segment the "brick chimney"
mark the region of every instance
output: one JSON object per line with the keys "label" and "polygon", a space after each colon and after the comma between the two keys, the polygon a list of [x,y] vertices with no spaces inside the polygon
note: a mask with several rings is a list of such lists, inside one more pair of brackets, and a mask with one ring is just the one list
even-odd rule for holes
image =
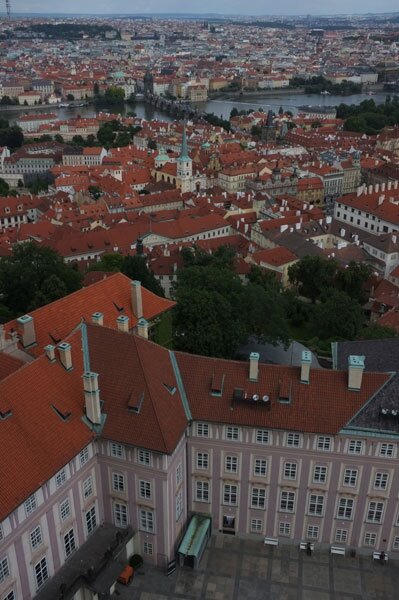
{"label": "brick chimney", "polygon": [[312,358],[311,352],[307,350],[303,351],[302,350],[301,361],[301,383],[308,384],[310,383],[310,370],[311,366]]}
{"label": "brick chimney", "polygon": [[249,360],[250,363],[249,376],[250,381],[258,381],[259,367],[259,360],[260,356],[259,353],[252,352],[250,355]]}
{"label": "brick chimney", "polygon": [[17,319],[17,323],[21,326],[22,330],[22,344],[24,348],[28,348],[36,344],[36,336],[33,317],[28,315],[24,315]]}
{"label": "brick chimney", "polygon": [[122,315],[117,318],[117,324],[118,330],[123,332],[128,333],[129,331],[129,317]]}
{"label": "brick chimney", "polygon": [[91,423],[99,425],[102,421],[101,416],[101,405],[99,393],[98,380],[98,374],[91,372],[85,372],[83,376],[86,414],[87,418]]}
{"label": "brick chimney", "polygon": [[141,318],[138,322],[138,335],[143,338],[148,339],[148,322],[143,318]]}
{"label": "brick chimney", "polygon": [[96,312],[92,314],[92,320],[93,324],[100,325],[98,326],[103,326],[104,318],[104,317],[103,313],[100,312]]}
{"label": "brick chimney", "polygon": [[352,355],[348,357],[348,389],[351,391],[360,391],[362,383],[362,379],[365,366],[364,361],[366,356],[356,356]]}
{"label": "brick chimney", "polygon": [[142,296],[141,281],[132,281],[131,286],[131,293],[132,309],[135,316],[139,319],[143,317],[143,309]]}
{"label": "brick chimney", "polygon": [[59,343],[58,348],[60,357],[60,361],[64,368],[68,371],[72,369],[73,367],[71,350],[71,345],[65,342],[60,344]]}

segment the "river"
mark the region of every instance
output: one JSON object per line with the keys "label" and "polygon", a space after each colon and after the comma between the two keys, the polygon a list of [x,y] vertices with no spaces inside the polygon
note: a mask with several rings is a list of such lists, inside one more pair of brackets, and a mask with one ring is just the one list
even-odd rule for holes
{"label": "river", "polygon": [[[284,110],[289,110],[296,114],[299,106],[305,105],[328,106],[335,106],[341,103],[352,104],[358,104],[366,99],[372,99],[378,103],[384,102],[387,94],[381,91],[371,96],[365,93],[348,96],[327,96],[311,94],[299,94],[294,92],[291,94],[275,92],[277,93],[254,98],[242,96],[237,98],[212,100],[204,103],[199,103],[197,107],[206,112],[212,112],[216,115],[225,119],[229,118],[232,108],[236,107],[240,110],[256,109],[261,108],[265,111],[271,109],[276,113],[282,105]],[[148,120],[156,120],[172,121],[170,115],[139,100],[133,105],[125,105],[121,110],[118,106],[118,111],[125,115],[133,111],[139,117]],[[79,115],[83,117],[93,117],[99,110],[92,105],[82,107],[64,108],[59,109],[49,106],[37,108],[37,112],[56,112],[61,120],[69,119]],[[0,115],[14,123],[24,111],[8,110],[4,112],[0,111]],[[111,113],[116,109],[111,107],[100,109]]]}

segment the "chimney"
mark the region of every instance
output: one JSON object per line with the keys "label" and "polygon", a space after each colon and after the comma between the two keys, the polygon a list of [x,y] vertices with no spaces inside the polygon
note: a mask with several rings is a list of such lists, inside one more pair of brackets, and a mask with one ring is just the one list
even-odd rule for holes
{"label": "chimney", "polygon": [[24,348],[28,348],[36,344],[36,337],[33,316],[25,315],[18,318],[17,322],[22,328],[22,344]]}
{"label": "chimney", "polygon": [[364,368],[364,364],[365,356],[356,356],[352,355],[348,357],[348,389],[351,391],[360,391],[361,387]]}
{"label": "chimney", "polygon": [[141,282],[139,281],[131,281],[131,294],[132,306],[133,314],[139,319],[143,317],[142,295]]}
{"label": "chimney", "polygon": [[310,383],[310,370],[311,366],[312,358],[311,352],[307,350],[303,351],[302,350],[301,361],[301,383],[308,384]]}
{"label": "chimney", "polygon": [[93,324],[100,325],[98,326],[103,326],[104,318],[104,317],[103,313],[100,312],[96,312],[92,314],[92,320]]}
{"label": "chimney", "polygon": [[129,331],[129,317],[122,315],[117,318],[117,326],[118,330],[124,332],[128,333]]}
{"label": "chimney", "polygon": [[373,192],[373,186],[371,185],[369,185],[368,190],[368,194],[372,194]]}
{"label": "chimney", "polygon": [[65,342],[58,345],[59,355],[60,353],[60,359],[61,363],[66,370],[68,371],[72,369],[73,368],[71,352],[71,345]]}
{"label": "chimney", "polygon": [[392,181],[388,181],[387,186],[387,190],[390,191],[392,187]]}
{"label": "chimney", "polygon": [[55,346],[54,346],[50,344],[46,346],[45,346],[44,350],[45,350],[46,355],[50,362],[53,363],[56,361],[55,352]]}
{"label": "chimney", "polygon": [[394,182],[394,186],[393,186],[396,191],[398,188],[398,180],[395,180]]}
{"label": "chimney", "polygon": [[386,183],[384,182],[382,182],[381,185],[381,191],[384,192],[385,192],[386,187]]}
{"label": "chimney", "polygon": [[101,404],[99,395],[98,380],[98,374],[91,372],[85,372],[83,376],[86,414],[88,419],[91,423],[99,425],[102,421],[101,416]]}
{"label": "chimney", "polygon": [[148,339],[148,322],[143,318],[141,318],[138,322],[138,335],[143,338]]}
{"label": "chimney", "polygon": [[250,381],[258,381],[259,364],[259,360],[260,356],[259,353],[252,352],[249,357],[250,361],[250,365],[249,376]]}
{"label": "chimney", "polygon": [[378,193],[380,188],[379,184],[377,184],[379,183],[375,184],[375,188],[374,189],[375,193]]}
{"label": "chimney", "polygon": [[378,206],[380,206],[384,203],[385,197],[385,195],[380,195],[378,201]]}

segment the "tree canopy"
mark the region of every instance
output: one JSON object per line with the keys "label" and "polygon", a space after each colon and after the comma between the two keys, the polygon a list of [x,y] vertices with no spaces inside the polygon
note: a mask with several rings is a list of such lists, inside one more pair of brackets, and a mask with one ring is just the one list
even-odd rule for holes
{"label": "tree canopy", "polygon": [[162,297],[164,296],[163,288],[152,272],[148,269],[145,257],[140,255],[130,256],[125,257],[119,253],[115,253],[111,254],[104,254],[100,261],[90,267],[90,271],[122,272],[131,279],[134,280],[140,281],[145,288]]}

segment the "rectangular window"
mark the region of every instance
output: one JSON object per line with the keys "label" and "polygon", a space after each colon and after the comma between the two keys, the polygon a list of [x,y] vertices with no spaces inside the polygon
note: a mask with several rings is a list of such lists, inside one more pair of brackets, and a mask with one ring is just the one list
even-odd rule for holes
{"label": "rectangular window", "polygon": [[146,531],[152,533],[154,532],[154,515],[152,511],[141,509],[140,512],[140,528],[142,531]]}
{"label": "rectangular window", "polygon": [[41,527],[39,524],[36,528],[31,531],[30,536],[30,542],[32,550],[35,550],[42,542],[42,536]]}
{"label": "rectangular window", "polygon": [[227,426],[226,429],[226,439],[234,441],[238,441],[239,439],[239,428],[237,427],[231,426]]}
{"label": "rectangular window", "polygon": [[208,453],[198,452],[196,456],[196,468],[202,470],[207,470],[209,466],[209,455]]}
{"label": "rectangular window", "polygon": [[87,532],[89,535],[95,529],[97,525],[96,516],[96,511],[95,506],[93,506],[86,512],[85,517]]}
{"label": "rectangular window", "polygon": [[9,566],[7,557],[3,557],[5,558],[0,559],[0,585],[10,574]]}
{"label": "rectangular window", "polygon": [[151,454],[149,451],[145,450],[139,450],[138,453],[138,462],[143,465],[151,465]]}
{"label": "rectangular window", "polygon": [[66,471],[64,467],[63,469],[59,471],[56,475],[56,487],[58,488],[62,486],[66,481]]}
{"label": "rectangular window", "polygon": [[125,490],[125,478],[123,474],[115,472],[113,472],[112,475],[112,490],[116,492],[124,492]]}
{"label": "rectangular window", "polygon": [[256,432],[256,442],[260,444],[268,444],[270,436],[269,435],[269,431],[264,429],[258,429]]}
{"label": "rectangular window", "polygon": [[118,458],[123,458],[124,454],[124,449],[122,445],[117,443],[111,442],[110,444],[110,448],[111,456]]}
{"label": "rectangular window", "polygon": [[24,503],[26,515],[28,516],[34,512],[37,508],[37,503],[36,496],[37,495],[33,494]]}
{"label": "rectangular window", "polygon": [[147,499],[151,499],[152,494],[151,483],[151,482],[140,480],[139,483],[139,494],[140,498]]}
{"label": "rectangular window", "polygon": [[327,451],[325,450],[330,450],[332,445],[332,440],[330,436],[318,436],[317,441],[317,449]]}
{"label": "rectangular window", "polygon": [[79,454],[79,460],[80,466],[82,466],[87,463],[89,459],[89,454],[88,449],[86,446]]}
{"label": "rectangular window", "polygon": [[279,525],[279,535],[284,536],[290,536],[291,526],[291,524],[290,523],[280,522]]}
{"label": "rectangular window", "polygon": [[59,506],[60,514],[61,521],[64,521],[71,516],[71,510],[69,498],[67,498],[62,502],[61,502]]}
{"label": "rectangular window", "polygon": [[363,450],[363,441],[361,440],[350,440],[348,444],[348,452],[352,454],[361,454]]}
{"label": "rectangular window", "polygon": [[181,463],[177,466],[176,471],[176,485],[178,486],[182,483],[183,479],[183,472],[182,463]]}
{"label": "rectangular window", "polygon": [[337,529],[335,535],[335,542],[342,543],[346,543],[347,541],[348,534],[348,530],[344,529]]}
{"label": "rectangular window", "polygon": [[209,483],[205,481],[196,481],[195,494],[195,500],[199,502],[209,502]]}
{"label": "rectangular window", "polygon": [[225,471],[231,473],[237,473],[238,469],[238,460],[236,456],[226,456],[225,459]]}
{"label": "rectangular window", "polygon": [[374,487],[374,489],[385,490],[387,489],[388,485],[388,475],[387,473],[377,472],[375,476]]}
{"label": "rectangular window", "polygon": [[37,589],[39,589],[45,582],[48,578],[49,577],[48,572],[46,557],[44,557],[35,565],[34,569]]}
{"label": "rectangular window", "polygon": [[236,485],[228,484],[224,484],[223,491],[223,504],[228,505],[237,505],[237,487]]}
{"label": "rectangular window", "polygon": [[0,542],[2,542],[4,538],[4,535],[1,523],[0,526]]}
{"label": "rectangular window", "polygon": [[16,597],[13,590],[12,589],[9,593],[4,596],[2,600],[16,600]]}
{"label": "rectangular window", "polygon": [[399,550],[399,537],[395,537],[393,543],[393,547],[392,545],[393,550]]}
{"label": "rectangular window", "polygon": [[370,501],[368,506],[367,515],[367,521],[370,522],[377,523],[381,523],[384,507],[384,502]]}
{"label": "rectangular window", "polygon": [[355,487],[357,483],[358,471],[357,469],[345,469],[344,476],[343,486]]}
{"label": "rectangular window", "polygon": [[153,554],[153,544],[150,542],[144,541],[143,548],[143,552],[144,554],[152,556]]}
{"label": "rectangular window", "polygon": [[203,437],[208,438],[209,436],[209,425],[206,423],[197,423],[196,428],[197,436],[199,437]]}
{"label": "rectangular window", "polygon": [[366,532],[365,534],[364,541],[364,545],[370,547],[374,547],[376,543],[377,535],[378,534],[374,533]]}
{"label": "rectangular window", "polygon": [[65,557],[67,558],[75,551],[76,547],[74,533],[74,529],[70,529],[64,536],[64,545]]}
{"label": "rectangular window", "polygon": [[286,436],[286,445],[289,447],[293,447],[297,448],[301,446],[300,445],[301,438],[299,433],[287,433]]}
{"label": "rectangular window", "polygon": [[280,500],[280,511],[285,512],[290,512],[290,513],[294,512],[295,504],[295,492],[287,491],[281,491]]}
{"label": "rectangular window", "polygon": [[263,531],[263,521],[260,519],[251,519],[251,529],[250,529],[252,533],[262,533]]}
{"label": "rectangular window", "polygon": [[252,489],[251,498],[251,507],[253,508],[264,509],[266,505],[266,490],[262,488],[253,487]]}
{"label": "rectangular window", "polygon": [[261,476],[266,476],[267,472],[267,461],[266,459],[256,458],[254,462],[254,475]]}
{"label": "rectangular window", "polygon": [[82,484],[83,496],[85,499],[89,497],[93,494],[93,480],[91,475],[85,479]]}
{"label": "rectangular window", "polygon": [[313,477],[313,482],[316,483],[326,483],[327,479],[327,467],[325,466],[316,465],[314,468]]}
{"label": "rectangular window", "polygon": [[324,497],[323,495],[311,494],[309,498],[309,502],[308,511],[309,514],[318,516],[322,516],[324,507]]}
{"label": "rectangular window", "polygon": [[381,443],[379,449],[379,455],[382,457],[393,457],[394,453],[394,444],[390,443]]}
{"label": "rectangular window", "polygon": [[296,463],[286,462],[284,465],[284,479],[295,480],[297,476],[297,465]]}
{"label": "rectangular window", "polygon": [[354,504],[354,500],[349,498],[340,498],[339,500],[337,514],[337,518],[345,519],[349,520],[352,519]]}
{"label": "rectangular window", "polygon": [[128,523],[127,508],[128,507],[124,504],[115,502],[114,505],[114,522],[117,527],[126,528]]}
{"label": "rectangular window", "polygon": [[317,540],[319,535],[319,526],[313,525],[309,525],[307,529],[307,538],[310,539]]}
{"label": "rectangular window", "polygon": [[183,494],[181,488],[177,493],[175,501],[176,511],[176,520],[177,522],[180,518],[183,512]]}

